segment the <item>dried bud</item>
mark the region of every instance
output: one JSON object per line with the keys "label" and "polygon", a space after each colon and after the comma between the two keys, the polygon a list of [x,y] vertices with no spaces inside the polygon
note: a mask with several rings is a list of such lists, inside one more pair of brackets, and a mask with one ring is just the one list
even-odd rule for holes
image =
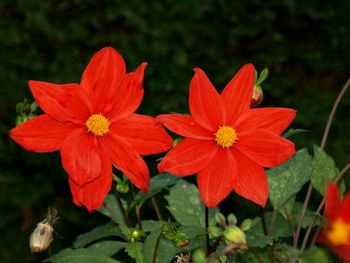
{"label": "dried bud", "polygon": [[263,92],[260,86],[254,85],[253,94],[252,93],[251,103],[251,107],[256,107],[260,105],[262,103],[263,99]]}
{"label": "dried bud", "polygon": [[57,215],[57,210],[52,208],[48,208],[48,212],[46,218],[42,221],[37,224],[37,226],[30,236],[30,249],[32,253],[40,253],[46,251],[52,242],[53,240],[54,232],[53,225],[58,218]]}

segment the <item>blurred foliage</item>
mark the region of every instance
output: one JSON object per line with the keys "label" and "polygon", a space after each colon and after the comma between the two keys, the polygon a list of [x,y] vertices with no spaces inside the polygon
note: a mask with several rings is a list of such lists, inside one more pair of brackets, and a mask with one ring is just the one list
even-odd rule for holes
{"label": "blurred foliage", "polygon": [[[62,218],[57,223],[57,230],[65,239],[56,238],[53,251],[69,246],[77,235],[104,221],[96,214],[89,216],[85,210],[77,208],[72,204],[66,176],[61,166],[58,154],[38,154],[26,152],[8,139],[8,130],[13,127],[16,115],[15,104],[26,98],[33,101],[26,83],[30,79],[58,83],[79,82],[82,71],[93,54],[103,46],[113,46],[122,54],[126,61],[129,71],[133,70],[143,61],[149,62],[144,82],[145,97],[139,112],[154,115],[169,112],[187,112],[188,85],[193,73],[192,68],[197,66],[202,68],[220,91],[243,63],[253,62],[259,71],[268,66],[270,74],[262,86],[265,99],[261,107],[271,106],[290,107],[298,110],[298,116],[292,127],[310,130],[293,138],[298,146],[309,147],[320,142],[327,118],[338,91],[349,76],[350,63],[349,42],[350,21],[348,15],[350,11],[350,2],[346,0],[329,1],[273,0],[230,1],[206,0],[148,1],[132,0],[126,1],[70,0],[50,1],[28,0],[15,1],[1,0],[0,5],[0,119],[0,231],[0,262],[35,262],[47,256],[38,257],[30,255],[27,238],[37,222],[43,219],[48,205],[57,207]],[[350,109],[350,93],[344,97],[332,127],[326,151],[333,156],[338,167],[342,167],[350,158],[350,124],[348,116]],[[236,209],[246,204],[241,199],[237,199]]]}

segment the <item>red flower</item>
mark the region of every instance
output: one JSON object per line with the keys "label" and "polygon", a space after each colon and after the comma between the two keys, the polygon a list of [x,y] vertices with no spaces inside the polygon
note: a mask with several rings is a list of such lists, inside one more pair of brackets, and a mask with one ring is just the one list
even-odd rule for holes
{"label": "red flower", "polygon": [[194,69],[195,74],[190,83],[189,105],[192,116],[176,114],[161,115],[156,118],[169,129],[185,138],[172,149],[157,166],[159,170],[182,176],[198,173],[198,185],[204,203],[209,207],[214,207],[228,195],[233,188],[238,194],[263,206],[265,205],[268,195],[268,189],[266,175],[263,167],[271,167],[279,165],[292,156],[295,152],[294,144],[279,136],[287,127],[295,117],[296,112],[292,109],[282,108],[268,108],[250,109],[251,100],[254,83],[254,68],[253,64],[247,64],[240,70],[228,84],[220,95],[215,89],[203,71],[198,68]]}
{"label": "red flower", "polygon": [[29,86],[34,97],[40,107],[45,113],[11,130],[10,137],[27,150],[39,152],[47,152],[60,151],[63,166],[69,176],[69,181],[74,203],[79,206],[85,205],[89,211],[99,208],[102,204],[111,187],[112,179],[112,163],[120,170],[139,188],[143,191],[148,191],[149,173],[148,168],[140,155],[155,154],[169,149],[172,145],[172,139],[155,119],[147,116],[134,113],[140,104],[144,93],[142,86],[144,71],[147,63],[142,63],[135,72],[127,73],[123,58],[112,48],[108,47],[101,50],[94,55],[84,72],[80,84],[54,84],[37,81],[29,81]]}
{"label": "red flower", "polygon": [[326,226],[319,238],[318,242],[328,245],[332,250],[342,257],[345,262],[350,263],[350,193],[346,194],[345,199],[341,199],[339,191],[335,184],[330,183],[327,188],[326,196],[325,215],[327,222]]}

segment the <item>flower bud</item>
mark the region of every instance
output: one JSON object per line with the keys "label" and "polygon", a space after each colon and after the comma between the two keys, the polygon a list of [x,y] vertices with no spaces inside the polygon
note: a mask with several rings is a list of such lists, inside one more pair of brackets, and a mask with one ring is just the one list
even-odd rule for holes
{"label": "flower bud", "polygon": [[261,88],[262,87],[258,85],[254,85],[253,94],[252,93],[251,103],[251,107],[256,107],[260,105],[262,103],[263,99],[263,92]]}
{"label": "flower bud", "polygon": [[249,219],[246,219],[241,223],[240,228],[244,231],[245,231],[249,230],[252,224],[252,219],[248,218]]}
{"label": "flower bud", "polygon": [[229,226],[230,225],[236,225],[237,223],[237,219],[235,215],[231,213],[232,214],[229,214],[227,219],[228,219]]}
{"label": "flower bud", "polygon": [[197,263],[205,263],[206,261],[206,257],[205,253],[203,249],[197,249],[193,252],[192,257],[192,262]]}
{"label": "flower bud", "polygon": [[216,221],[219,225],[224,226],[226,225],[226,219],[223,214],[222,214],[218,212],[215,214],[215,217]]}
{"label": "flower bud", "polygon": [[243,249],[247,247],[246,244],[246,238],[244,233],[239,227],[235,226],[228,226],[224,231],[223,235],[224,239],[227,244],[239,244],[241,245],[240,249]]}
{"label": "flower bud", "polygon": [[222,232],[222,230],[218,227],[214,226],[210,226],[208,229],[210,239],[211,238],[216,238],[220,236]]}
{"label": "flower bud", "polygon": [[120,193],[125,194],[123,193],[128,193],[130,189],[129,185],[127,184],[129,183],[123,182],[119,182],[121,183],[117,183],[116,186],[116,190]]}

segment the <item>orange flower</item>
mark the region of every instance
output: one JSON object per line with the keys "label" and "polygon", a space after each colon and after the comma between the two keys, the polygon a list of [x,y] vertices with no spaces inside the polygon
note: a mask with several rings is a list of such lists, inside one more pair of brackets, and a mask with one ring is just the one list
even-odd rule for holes
{"label": "orange flower", "polygon": [[343,200],[340,196],[339,190],[335,184],[330,183],[327,188],[326,196],[325,215],[327,222],[326,226],[320,236],[317,242],[325,244],[329,247],[336,253],[343,258],[344,262],[350,263],[350,193],[347,193]]}
{"label": "orange flower", "polygon": [[144,91],[142,87],[144,72],[147,63],[142,63],[135,72],[126,73],[126,68],[123,58],[112,48],[108,47],[101,50],[94,55],[83,74],[80,84],[54,84],[37,81],[29,81],[29,86],[34,97],[40,107],[45,113],[11,130],[10,134],[11,138],[27,150],[39,152],[47,152],[60,151],[63,166],[69,176],[69,181],[74,203],[79,206],[85,205],[89,211],[99,208],[102,204],[111,187],[112,181],[112,163],[120,170],[139,188],[143,191],[148,191],[149,173],[148,168],[140,155],[155,154],[169,149],[172,145],[172,139],[155,119],[147,116],[134,113],[142,101]]}
{"label": "orange flower", "polygon": [[266,108],[250,109],[252,95],[254,83],[254,68],[253,64],[247,64],[237,73],[220,95],[216,90],[203,71],[197,68],[190,84],[189,106],[192,117],[179,114],[171,114],[161,115],[156,118],[169,129],[185,138],[170,151],[158,165],[159,170],[182,176],[198,173],[198,185],[203,200],[207,207],[214,207],[221,201],[233,190],[240,195],[264,207],[268,196],[268,190],[266,174],[263,167],[274,167],[286,161],[295,153],[295,148],[293,143],[279,136],[287,128],[296,115],[295,110],[284,108]]}

